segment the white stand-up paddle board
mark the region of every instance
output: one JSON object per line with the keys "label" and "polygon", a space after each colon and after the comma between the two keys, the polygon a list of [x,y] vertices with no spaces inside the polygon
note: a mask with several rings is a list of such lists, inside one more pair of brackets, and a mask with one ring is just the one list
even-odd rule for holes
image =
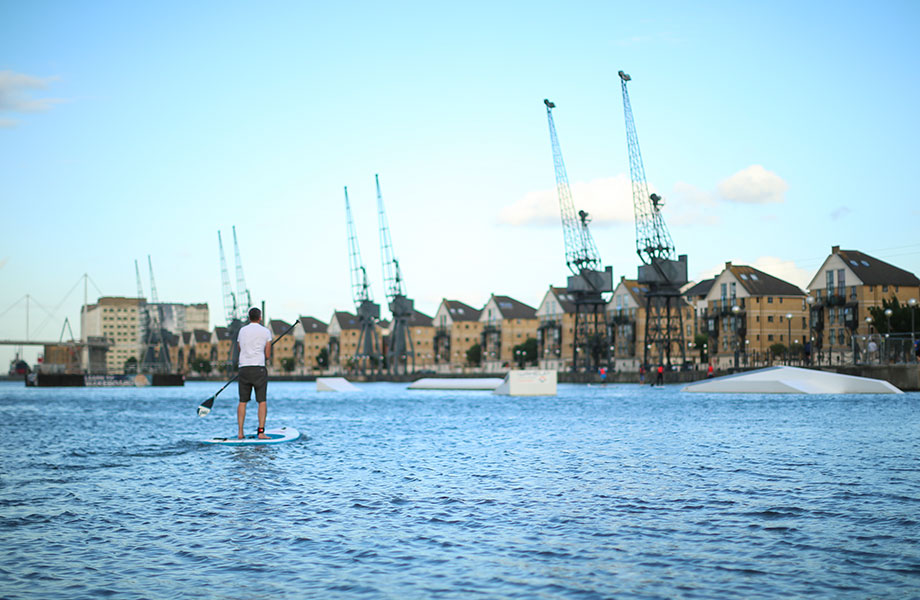
{"label": "white stand-up paddle board", "polygon": [[269,439],[259,439],[256,434],[248,435],[243,439],[239,439],[235,436],[231,437],[215,437],[204,440],[205,443],[221,444],[228,445],[253,445],[276,444],[291,441],[298,439],[300,435],[299,431],[293,428],[285,426],[266,430],[265,434]]}

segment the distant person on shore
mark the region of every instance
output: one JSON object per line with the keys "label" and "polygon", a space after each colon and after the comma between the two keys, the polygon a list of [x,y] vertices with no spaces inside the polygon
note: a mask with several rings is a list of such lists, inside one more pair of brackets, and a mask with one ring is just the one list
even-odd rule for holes
{"label": "distant person on shore", "polygon": [[707,373],[707,377],[711,379],[714,375],[714,371],[713,364],[709,363]]}
{"label": "distant person on shore", "polygon": [[259,439],[268,439],[264,432],[267,413],[267,376],[266,361],[270,359],[272,336],[270,330],[261,325],[261,311],[257,308],[252,308],[249,312],[249,324],[241,328],[237,340],[239,351],[239,389],[238,422],[238,439],[244,439],[243,430],[247,406],[254,388],[258,409],[258,426],[257,435]]}
{"label": "distant person on shore", "polygon": [[645,367],[644,365],[640,365],[639,370],[639,380],[640,384],[644,384],[645,376]]}
{"label": "distant person on shore", "polygon": [[663,380],[664,366],[660,364],[657,368],[657,374],[656,381],[655,385],[658,386],[663,385]]}

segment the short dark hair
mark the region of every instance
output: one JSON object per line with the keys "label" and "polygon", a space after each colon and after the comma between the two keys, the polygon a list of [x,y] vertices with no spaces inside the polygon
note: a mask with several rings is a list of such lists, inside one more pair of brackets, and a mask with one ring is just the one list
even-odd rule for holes
{"label": "short dark hair", "polygon": [[259,308],[252,307],[249,312],[249,321],[254,322],[261,320],[261,312]]}

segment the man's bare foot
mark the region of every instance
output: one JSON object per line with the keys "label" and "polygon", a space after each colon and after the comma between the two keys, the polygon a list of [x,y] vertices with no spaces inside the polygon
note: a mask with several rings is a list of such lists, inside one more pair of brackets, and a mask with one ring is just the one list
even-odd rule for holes
{"label": "man's bare foot", "polygon": [[238,435],[238,439],[242,440],[245,437],[241,431]]}
{"label": "man's bare foot", "polygon": [[264,431],[264,427],[259,427],[257,431],[257,435],[258,439],[270,439],[269,436],[265,435]]}

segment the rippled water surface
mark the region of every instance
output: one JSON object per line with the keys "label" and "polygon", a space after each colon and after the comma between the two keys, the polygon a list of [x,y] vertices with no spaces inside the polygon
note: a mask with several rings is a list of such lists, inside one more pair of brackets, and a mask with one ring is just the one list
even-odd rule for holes
{"label": "rippled water surface", "polygon": [[590,386],[560,385],[557,398],[509,398],[482,392],[407,391],[402,384],[366,384],[358,394],[318,393],[310,383],[271,383],[269,389],[269,426],[290,425],[304,432],[300,440],[279,446],[236,448],[204,445],[201,438],[235,433],[234,387],[219,396],[210,417],[196,418],[195,407],[220,387],[214,383],[191,383],[183,388],[111,389],[24,388],[19,382],[0,384],[0,595],[4,598],[254,598],[684,598],[741,597],[920,598],[920,396],[712,396],[630,385]]}

